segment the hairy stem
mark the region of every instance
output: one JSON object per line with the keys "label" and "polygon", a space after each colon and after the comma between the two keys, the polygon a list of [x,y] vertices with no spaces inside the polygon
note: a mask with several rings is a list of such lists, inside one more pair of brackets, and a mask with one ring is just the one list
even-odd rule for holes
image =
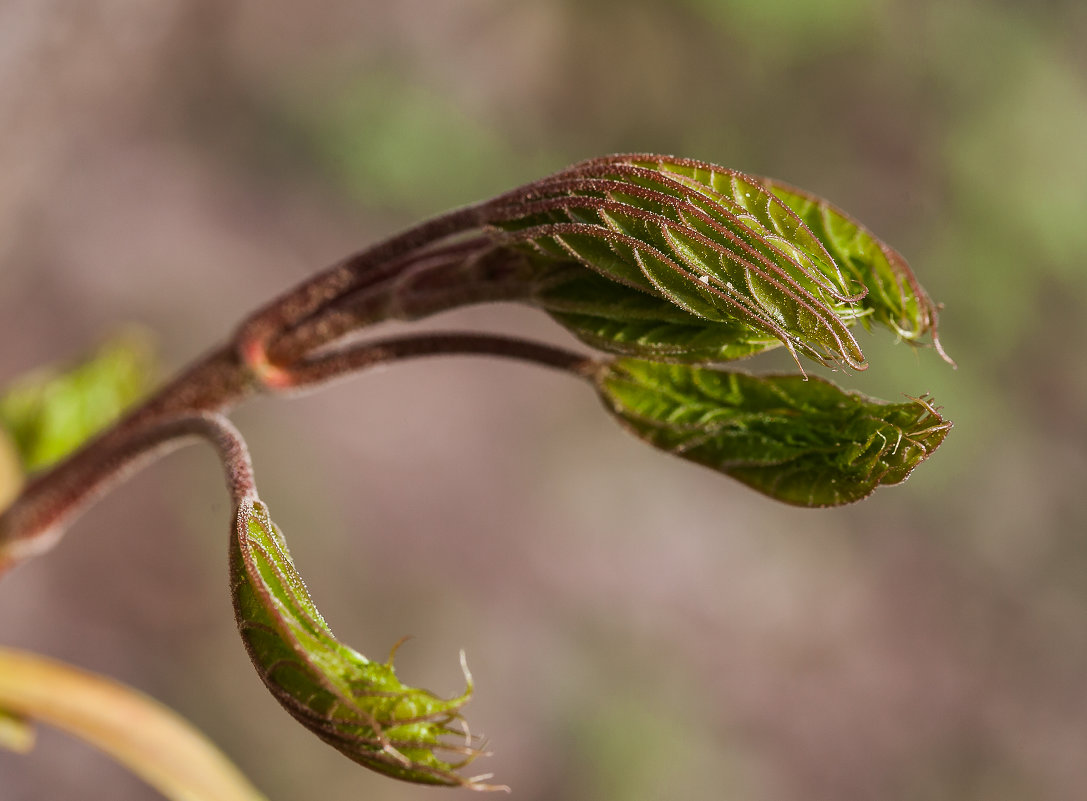
{"label": "hairy stem", "polygon": [[154,460],[196,438],[205,440],[214,446],[226,473],[227,487],[236,508],[243,500],[256,498],[252,467],[245,442],[231,423],[221,415],[204,412],[194,412],[182,416],[164,417],[145,425],[123,426],[96,440],[68,461],[32,482],[0,519],[0,573],[14,564],[49,549],[73,520],[96,499]]}
{"label": "hairy stem", "polygon": [[479,237],[467,241],[410,255],[379,279],[375,279],[344,293],[313,315],[279,333],[267,346],[267,359],[276,365],[290,365],[360,328],[387,320],[414,320],[460,306],[489,302],[529,300],[535,288],[532,269],[525,253],[495,246],[489,238]]}
{"label": "hairy stem", "polygon": [[237,346],[245,361],[253,367],[269,363],[268,348],[277,335],[300,322],[346,293],[388,277],[403,268],[403,258],[409,254],[451,236],[479,226],[482,222],[481,205],[462,208],[425,222],[372,247],[352,255],[335,265],[315,275],[279,297],[249,317],[239,329],[236,338]]}
{"label": "hairy stem", "polygon": [[292,367],[285,374],[288,381],[283,388],[299,389],[308,388],[382,364],[420,357],[455,354],[495,356],[523,361],[560,370],[585,378],[595,374],[601,362],[591,357],[558,347],[517,338],[484,334],[446,333],[433,333],[386,339],[347,348],[307,360]]}

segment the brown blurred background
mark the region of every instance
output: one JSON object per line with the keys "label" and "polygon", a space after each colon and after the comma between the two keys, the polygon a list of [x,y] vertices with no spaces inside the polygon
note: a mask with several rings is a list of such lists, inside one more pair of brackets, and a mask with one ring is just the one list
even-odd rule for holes
{"label": "brown blurred background", "polygon": [[[961,369],[874,335],[862,342],[874,366],[848,385],[888,399],[931,391],[957,426],[945,445],[909,482],[844,510],[806,511],[779,506],[726,479],[647,449],[609,423],[583,386],[532,367],[470,359],[418,362],[363,376],[298,401],[253,403],[233,416],[250,441],[262,490],[336,634],[376,659],[406,632],[417,636],[397,656],[402,677],[446,694],[460,689],[457,650],[465,647],[478,685],[467,716],[496,752],[480,765],[526,800],[948,801],[1087,798],[1087,363],[1082,350],[1087,304],[1087,6],[1079,0],[972,2],[742,0],[498,2],[215,0],[4,0],[0,15],[0,379],[80,353],[124,322],[154,330],[168,371],[224,338],[244,312],[331,261],[430,214],[496,193],[587,156],[632,149],[676,153],[786,179],[848,208],[906,255],[944,311],[943,339]],[[233,629],[225,572],[228,503],[213,456],[198,447],[171,456],[97,504],[49,556],[26,564],[0,582],[0,640],[121,678],[165,701],[205,730],[274,801],[444,797],[449,792],[398,784],[357,767],[293,724],[259,685]],[[0,753],[1,801],[156,799],[156,793],[83,744],[46,729],[29,757]],[[567,341],[540,313],[496,306],[442,315],[434,326],[507,330]]]}

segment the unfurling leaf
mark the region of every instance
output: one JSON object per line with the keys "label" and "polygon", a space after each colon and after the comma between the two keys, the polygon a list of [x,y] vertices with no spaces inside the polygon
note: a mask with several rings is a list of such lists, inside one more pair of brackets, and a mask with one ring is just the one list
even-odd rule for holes
{"label": "unfurling leaf", "polygon": [[23,376],[0,393],[0,426],[10,435],[26,471],[37,471],[58,462],[114,420],[149,389],[153,361],[148,336],[139,331],[132,331],[109,340],[84,362],[69,369],[44,368]]}
{"label": "unfurling leaf", "polygon": [[[744,357],[781,344],[823,363],[864,369],[864,356],[848,328],[858,320],[871,318],[913,341],[935,330],[935,309],[900,256],[856,223],[820,199],[766,179],[691,160],[644,154],[612,156],[584,162],[495,201],[489,211],[499,241],[533,249],[540,261],[542,278],[534,300],[588,344],[616,353],[679,362],[726,361]],[[584,275],[584,266],[605,279]]]}
{"label": "unfurling leaf", "polygon": [[457,773],[483,752],[473,746],[459,713],[471,694],[471,679],[465,667],[467,687],[463,694],[448,700],[400,683],[391,663],[374,663],[335,638],[314,604],[292,560],[283,537],[260,501],[245,501],[238,509],[231,549],[232,592],[236,619],[250,657],[267,687],[283,707],[308,729],[356,762],[393,777],[421,783],[464,786],[473,789],[501,789],[481,782],[488,776],[464,777]]}
{"label": "unfurling leaf", "polygon": [[678,364],[662,364],[632,359],[620,359],[602,369],[597,386],[608,408],[639,438],[659,448],[724,473],[773,498],[799,506],[834,506],[863,499],[879,485],[899,483],[940,445],[951,426],[925,398],[902,403],[885,403],[844,391],[824,380],[796,375],[757,376]]}

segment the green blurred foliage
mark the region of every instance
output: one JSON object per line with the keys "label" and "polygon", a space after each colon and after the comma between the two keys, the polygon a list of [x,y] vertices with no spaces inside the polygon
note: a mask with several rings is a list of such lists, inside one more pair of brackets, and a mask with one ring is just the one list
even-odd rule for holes
{"label": "green blurred foliage", "polygon": [[23,469],[28,473],[43,469],[59,461],[105,427],[149,390],[153,373],[153,359],[149,337],[141,331],[130,331],[109,340],[83,362],[75,366],[42,368],[15,380],[0,392],[0,428],[8,435]]}
{"label": "green blurred foliage", "polygon": [[763,0],[756,2],[741,0],[686,0],[689,5],[725,31],[742,30],[759,39],[764,53],[790,61],[815,52],[832,50],[858,36],[886,8],[884,0],[826,0],[816,3],[798,2],[794,0]]}
{"label": "green blurred foliage", "polygon": [[[572,749],[579,759],[573,763],[568,783],[579,787],[581,797],[594,800],[655,801],[664,798],[683,797],[684,792],[691,792],[690,798],[708,797],[703,794],[708,788],[698,786],[697,760],[703,757],[725,767],[730,760],[730,755],[701,753],[704,749],[691,747],[681,721],[650,694],[618,691],[601,706],[594,699],[585,705],[592,711],[589,716],[572,714]],[[651,741],[653,747],[646,747],[646,741]]]}

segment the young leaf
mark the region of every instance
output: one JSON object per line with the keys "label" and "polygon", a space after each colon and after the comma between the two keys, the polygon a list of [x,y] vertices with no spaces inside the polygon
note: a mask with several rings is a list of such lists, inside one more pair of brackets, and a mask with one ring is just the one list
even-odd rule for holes
{"label": "young leaf", "polygon": [[[471,695],[471,679],[465,667],[467,687],[463,695],[443,700],[428,691],[403,685],[394,672],[391,656],[388,663],[374,663],[336,639],[314,604],[292,560],[283,537],[268,515],[267,507],[259,501],[244,501],[238,509],[231,547],[232,593],[236,619],[248,652],[265,685],[284,708],[308,729],[351,759],[374,770],[404,780],[432,784],[462,786],[477,790],[503,789],[482,783],[489,776],[465,777],[457,773],[483,752],[472,746],[466,728],[454,725],[461,722],[459,711]],[[443,759],[442,753],[457,757],[452,760]]]}
{"label": "young leaf", "polygon": [[[585,162],[492,202],[489,213],[498,241],[531,247],[545,265],[576,261],[632,292],[641,292],[688,314],[689,325],[706,329],[711,339],[728,341],[717,353],[717,361],[751,353],[753,349],[732,342],[760,342],[755,351],[772,338],[823,363],[835,363],[863,369],[864,357],[847,327],[863,312],[856,304],[865,294],[864,286],[844,275],[828,252],[803,222],[756,178],[709,165],[664,157],[616,156]],[[545,309],[553,301],[554,288],[548,287],[539,294]],[[623,340],[602,336],[598,345],[622,344]]]}
{"label": "young leaf", "polygon": [[132,689],[105,678],[32,654],[0,648],[0,726],[10,726],[0,744],[27,750],[32,746],[32,733],[25,719],[44,722],[62,729],[94,745],[120,761],[173,801],[266,801],[213,744],[170,709]]}
{"label": "young leaf", "polygon": [[841,505],[863,499],[878,486],[899,483],[940,445],[951,426],[925,398],[903,403],[886,403],[843,391],[828,381],[796,375],[756,376],[676,364],[665,364],[622,358],[602,368],[597,380],[598,389],[609,410],[635,435],[658,448],[722,472],[771,497],[795,505],[812,507]]}

